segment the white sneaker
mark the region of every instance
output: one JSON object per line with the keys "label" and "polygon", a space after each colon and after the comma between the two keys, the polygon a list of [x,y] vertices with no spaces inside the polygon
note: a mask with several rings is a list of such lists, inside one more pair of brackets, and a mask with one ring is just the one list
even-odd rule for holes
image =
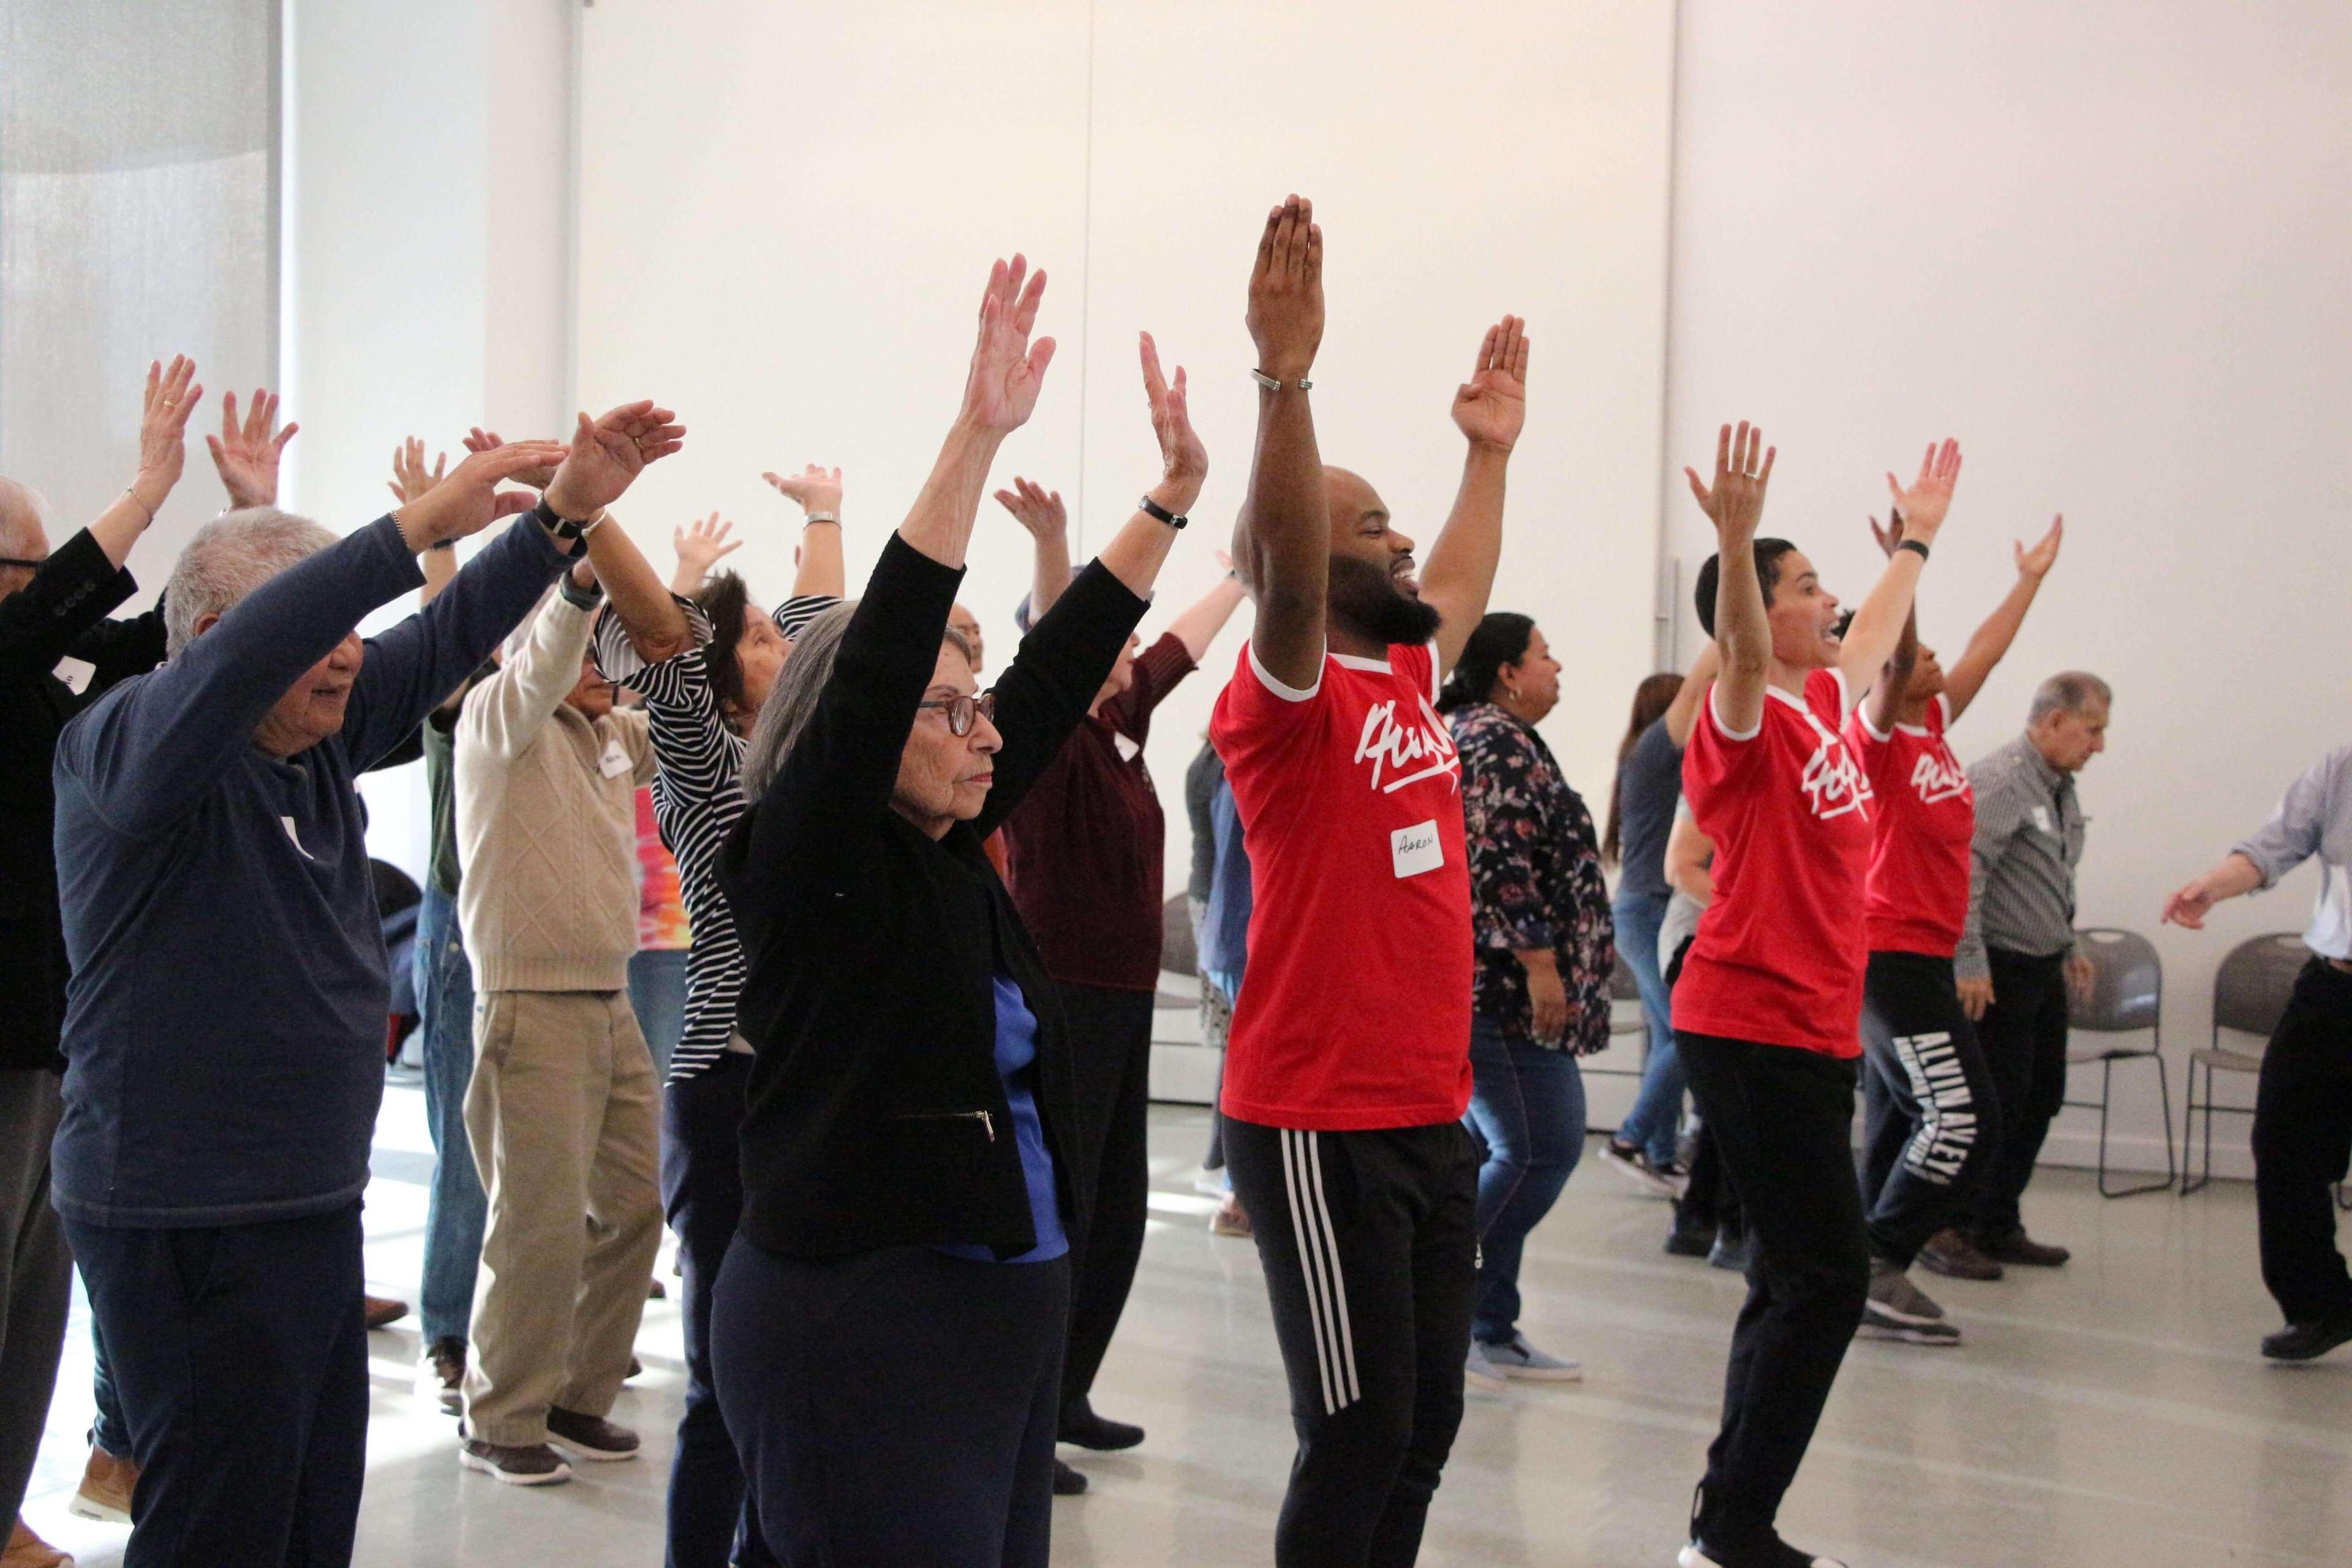
{"label": "white sneaker", "polygon": [[1470,1343],[1465,1363],[1465,1381],[1474,1386],[1491,1391],[1501,1391],[1507,1386],[1507,1374],[1489,1359],[1489,1347],[1474,1339]]}
{"label": "white sneaker", "polygon": [[1510,1342],[1500,1344],[1474,1342],[1473,1355],[1482,1355],[1491,1369],[1507,1377],[1530,1381],[1560,1382],[1581,1382],[1580,1363],[1553,1356],[1534,1348],[1522,1334],[1516,1334]]}

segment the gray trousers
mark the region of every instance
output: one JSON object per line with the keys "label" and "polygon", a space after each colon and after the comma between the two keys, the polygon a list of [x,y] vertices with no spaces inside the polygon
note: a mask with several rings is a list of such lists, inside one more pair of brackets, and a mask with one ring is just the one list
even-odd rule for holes
{"label": "gray trousers", "polygon": [[61,1109],[59,1078],[47,1069],[0,1069],[0,1521],[13,1521],[21,1506],[47,1423],[68,1320],[72,1261],[58,1216],[50,1205],[50,1149]]}

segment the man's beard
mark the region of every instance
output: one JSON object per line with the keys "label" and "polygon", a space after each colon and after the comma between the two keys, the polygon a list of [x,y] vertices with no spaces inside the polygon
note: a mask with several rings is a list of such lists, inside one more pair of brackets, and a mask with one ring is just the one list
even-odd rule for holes
{"label": "man's beard", "polygon": [[1443,618],[1435,607],[1399,591],[1390,572],[1354,557],[1333,555],[1329,561],[1328,602],[1330,614],[1349,629],[1384,644],[1419,646],[1433,639]]}

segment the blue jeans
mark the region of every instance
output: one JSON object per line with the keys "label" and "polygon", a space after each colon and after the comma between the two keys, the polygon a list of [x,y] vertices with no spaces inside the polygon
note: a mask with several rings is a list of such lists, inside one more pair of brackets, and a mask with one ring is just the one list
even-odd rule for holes
{"label": "blue jeans", "polygon": [[673,1051],[682,1036],[687,992],[687,949],[642,949],[630,959],[627,976],[632,1006],[653,1058],[657,1084],[667,1082]]}
{"label": "blue jeans", "polygon": [[1674,1160],[1686,1084],[1672,1028],[1669,995],[1659,964],[1658,941],[1669,895],[1622,894],[1612,904],[1619,949],[1635,975],[1649,1031],[1649,1046],[1635,1103],[1617,1131],[1618,1140],[1643,1149],[1654,1163],[1664,1164]]}
{"label": "blue jeans", "polygon": [[464,1122],[464,1107],[473,1068],[473,982],[453,899],[427,886],[420,906],[414,957],[415,990],[418,998],[427,1121],[436,1157],[426,1222],[420,1310],[422,1331],[427,1343],[443,1339],[467,1340],[488,1205]]}
{"label": "blue jeans", "polygon": [[1476,1194],[1476,1221],[1481,1259],[1473,1322],[1473,1335],[1483,1342],[1504,1343],[1513,1339],[1521,1305],[1518,1280],[1525,1239],[1551,1208],[1580,1159],[1586,1131],[1585,1092],[1576,1058],[1568,1053],[1506,1040],[1494,1018],[1474,1014],[1469,1048],[1475,1084],[1465,1124],[1484,1147]]}

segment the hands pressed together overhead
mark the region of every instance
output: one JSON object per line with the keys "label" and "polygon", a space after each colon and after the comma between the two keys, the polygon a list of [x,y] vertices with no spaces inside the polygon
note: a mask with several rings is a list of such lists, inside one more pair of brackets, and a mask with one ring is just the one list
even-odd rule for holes
{"label": "hands pressed together overhead", "polygon": [[1312,201],[1293,195],[1269,213],[1249,283],[1246,325],[1258,353],[1258,371],[1287,386],[1308,377],[1326,323],[1322,279],[1322,233],[1314,221]]}

